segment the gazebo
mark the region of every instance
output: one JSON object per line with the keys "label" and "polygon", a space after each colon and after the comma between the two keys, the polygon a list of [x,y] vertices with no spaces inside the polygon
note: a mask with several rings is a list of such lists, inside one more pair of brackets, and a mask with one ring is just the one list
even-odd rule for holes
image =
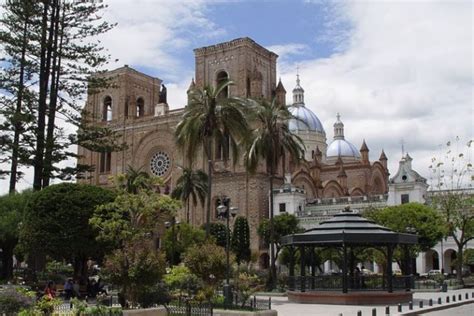
{"label": "gazebo", "polygon": [[[303,233],[283,236],[280,243],[290,249],[290,258],[288,284],[288,297],[290,301],[305,303],[338,304],[382,304],[408,302],[412,299],[412,280],[411,265],[408,246],[417,244],[418,238],[415,234],[395,232],[361,216],[348,208],[328,220],[320,222],[318,226]],[[380,250],[385,254],[386,264],[383,275],[368,275],[356,267],[354,252],[355,248],[375,248]],[[315,248],[329,248],[338,249],[341,256],[339,265],[342,272],[328,275],[316,275],[314,252]],[[401,245],[404,253],[403,263],[405,275],[394,275],[392,269],[393,256],[396,245]],[[300,254],[300,276],[294,276],[295,265],[294,254],[297,247]],[[311,265],[311,276],[306,276],[306,265]]]}

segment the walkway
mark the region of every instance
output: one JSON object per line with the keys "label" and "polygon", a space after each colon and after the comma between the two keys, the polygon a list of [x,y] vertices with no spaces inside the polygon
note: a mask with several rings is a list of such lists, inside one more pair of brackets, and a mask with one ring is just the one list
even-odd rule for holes
{"label": "walkway", "polygon": [[[344,305],[301,304],[288,302],[287,297],[272,297],[272,309],[277,310],[278,312],[278,316],[340,316],[341,313],[344,316],[357,316],[357,311],[362,311],[362,316],[371,316],[372,310],[375,307],[377,311],[377,316],[385,316],[385,306],[366,306]],[[423,301],[424,308],[428,307],[429,299],[433,300],[434,305],[437,305],[437,301],[440,296],[442,299],[442,303],[446,304],[446,297],[450,295],[450,301],[452,301],[452,296],[456,295],[456,302],[460,293],[462,296],[462,301],[465,301],[465,294],[468,293],[469,299],[474,302],[472,295],[473,289],[464,289],[460,290],[451,290],[447,293],[437,292],[421,292],[414,294],[414,310],[419,310],[419,302]],[[398,315],[397,306],[390,306],[390,315]],[[408,311],[408,304],[404,304],[402,308],[403,313]],[[474,308],[474,304],[469,304],[467,311],[470,311],[469,308]],[[444,314],[424,314],[427,315],[446,315]],[[458,315],[451,312],[450,315]],[[469,313],[468,315],[474,315],[474,313]],[[268,296],[264,296],[263,297],[268,298]]]}

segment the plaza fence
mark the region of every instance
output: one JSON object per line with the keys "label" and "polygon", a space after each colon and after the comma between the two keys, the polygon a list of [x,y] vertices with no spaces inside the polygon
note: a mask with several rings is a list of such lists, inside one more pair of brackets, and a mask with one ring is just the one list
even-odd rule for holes
{"label": "plaza fence", "polygon": [[213,305],[205,303],[200,303],[188,301],[183,301],[185,302],[181,302],[174,304],[166,304],[165,307],[169,316],[213,316]]}

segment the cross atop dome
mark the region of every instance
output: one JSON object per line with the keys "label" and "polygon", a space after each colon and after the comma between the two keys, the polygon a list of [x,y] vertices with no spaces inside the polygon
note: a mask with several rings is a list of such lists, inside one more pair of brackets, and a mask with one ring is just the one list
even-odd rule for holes
{"label": "cross atop dome", "polygon": [[341,116],[339,112],[336,114],[337,120],[334,125],[334,139],[344,139],[344,125],[340,119]]}
{"label": "cross atop dome", "polygon": [[296,77],[297,77],[296,81],[296,85],[294,89],[293,90],[293,104],[296,105],[300,105],[304,106],[304,90],[301,86],[300,84],[300,80],[298,71],[297,69],[297,73]]}

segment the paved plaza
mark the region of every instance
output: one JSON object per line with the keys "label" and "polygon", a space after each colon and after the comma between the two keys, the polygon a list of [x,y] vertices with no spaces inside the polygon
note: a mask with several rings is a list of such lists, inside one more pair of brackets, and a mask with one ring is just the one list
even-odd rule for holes
{"label": "paved plaza", "polygon": [[[356,316],[358,311],[362,311],[362,316],[372,315],[372,309],[376,308],[378,316],[385,316],[385,306],[366,306],[344,305],[305,304],[301,304],[289,302],[286,297],[272,297],[272,309],[277,310],[279,316],[341,316]],[[472,296],[473,289],[464,289],[460,290],[451,290],[447,293],[437,292],[423,292],[414,294],[414,311],[420,310],[418,302],[423,301],[425,310],[428,306],[429,300],[432,299],[435,307],[440,296],[442,299],[442,304],[446,305],[446,297],[450,295],[450,303],[454,294],[457,302],[459,294],[462,294],[462,301],[465,301],[465,294],[469,293],[469,300],[472,304],[456,307],[441,311],[423,314],[432,316],[453,315],[469,316],[474,315],[474,300]],[[397,306],[390,306],[390,315],[398,315]],[[402,312],[409,312],[408,304],[402,305]],[[269,298],[264,296],[262,297]]]}

